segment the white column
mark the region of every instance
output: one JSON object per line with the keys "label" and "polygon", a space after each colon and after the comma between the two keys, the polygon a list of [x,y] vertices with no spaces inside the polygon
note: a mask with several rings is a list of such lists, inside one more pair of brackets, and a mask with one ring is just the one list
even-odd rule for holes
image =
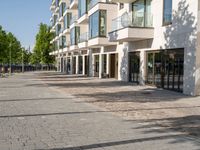
{"label": "white column", "polygon": [[92,52],[93,51],[89,50],[89,56],[88,54],[89,60],[89,76],[92,77],[93,75],[93,57]]}
{"label": "white column", "polygon": [[82,67],[82,74],[85,75],[85,56],[82,56],[82,64],[83,62]]}
{"label": "white column", "polygon": [[140,71],[139,82],[141,85],[145,85],[146,71],[146,64],[145,66],[146,62],[146,58],[145,51],[143,50],[141,51],[140,52]]}
{"label": "white column", "polygon": [[76,56],[76,74],[79,74],[79,56]]}
{"label": "white column", "polygon": [[70,74],[72,75],[74,70],[73,65],[74,67],[73,62],[73,56],[72,54],[70,63],[71,67],[71,73]]}
{"label": "white column", "polygon": [[99,54],[99,78],[103,78],[102,74],[103,72],[103,55],[101,54]]}
{"label": "white column", "polygon": [[129,59],[128,54],[129,48],[129,44],[128,42],[124,42],[123,46],[121,48],[123,49],[119,50],[118,63],[118,68],[119,66],[118,71],[119,69],[118,78],[119,80],[128,82],[129,78],[129,66],[128,68],[129,64],[128,66]]}

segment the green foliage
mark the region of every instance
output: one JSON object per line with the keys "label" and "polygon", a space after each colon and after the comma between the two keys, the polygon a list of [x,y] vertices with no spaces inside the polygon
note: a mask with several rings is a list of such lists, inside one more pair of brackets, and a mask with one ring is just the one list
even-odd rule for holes
{"label": "green foliage", "polygon": [[[22,62],[22,50],[23,50],[20,43],[16,37],[11,33],[6,33],[0,25],[0,63],[3,64],[9,64],[10,62],[10,56],[11,58],[11,63],[14,64],[21,64]],[[27,57],[26,63],[29,63],[29,58]],[[31,55],[26,52],[24,53],[27,53],[23,55]]]}
{"label": "green foliage", "polygon": [[52,51],[52,44],[51,46],[50,42],[53,38],[53,33],[50,32],[50,27],[49,27],[45,24],[41,23],[39,26],[39,30],[37,35],[36,36],[36,45],[35,45],[33,53],[31,57],[31,63],[34,64],[50,64],[54,63],[54,58],[48,54]]}

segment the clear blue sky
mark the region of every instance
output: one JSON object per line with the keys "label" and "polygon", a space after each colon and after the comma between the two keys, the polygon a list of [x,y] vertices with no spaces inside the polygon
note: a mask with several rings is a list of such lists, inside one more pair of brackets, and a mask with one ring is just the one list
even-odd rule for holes
{"label": "clear blue sky", "polygon": [[41,22],[45,23],[49,25],[49,21],[51,14],[49,9],[50,7],[51,0],[1,0],[0,5],[0,24],[4,29],[13,33],[20,41],[22,45],[22,46],[26,47],[31,46],[31,49],[34,45],[35,41],[35,36],[38,30],[38,26]]}

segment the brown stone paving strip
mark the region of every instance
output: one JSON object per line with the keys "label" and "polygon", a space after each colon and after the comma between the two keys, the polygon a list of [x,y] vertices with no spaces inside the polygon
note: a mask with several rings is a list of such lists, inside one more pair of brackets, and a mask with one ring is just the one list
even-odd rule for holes
{"label": "brown stone paving strip", "polygon": [[168,129],[178,130],[191,135],[200,137],[200,97],[191,97],[183,95],[179,93],[163,90],[157,89],[153,87],[147,86],[140,86],[129,83],[120,82],[113,79],[106,79],[88,78],[80,76],[79,77],[73,76],[68,76],[55,73],[56,74],[40,74],[40,78],[47,84],[51,87],[56,87],[81,99],[78,103],[85,103],[83,102],[91,103],[111,112],[116,115],[120,116],[129,121],[137,122],[141,122],[141,128],[152,128],[154,132],[163,132]]}

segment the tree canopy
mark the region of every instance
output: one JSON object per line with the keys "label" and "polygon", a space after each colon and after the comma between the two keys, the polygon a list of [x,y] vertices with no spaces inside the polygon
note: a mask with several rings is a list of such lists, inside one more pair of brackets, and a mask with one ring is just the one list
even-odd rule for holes
{"label": "tree canopy", "polygon": [[34,64],[50,64],[54,63],[54,57],[49,55],[49,54],[52,50],[52,44],[51,46],[50,42],[53,38],[53,33],[50,32],[50,27],[48,25],[41,23],[39,26],[39,30],[36,36],[36,40],[35,45],[32,56],[31,57],[31,63]]}
{"label": "tree canopy", "polygon": [[4,31],[1,25],[0,27],[0,64],[9,64],[10,62],[10,56],[11,58],[11,63],[14,64],[21,64],[22,60],[22,51],[24,54],[24,56],[27,56],[26,61],[26,63],[29,63],[29,59],[28,57],[30,56],[30,52],[27,51],[22,49],[20,41],[10,32],[7,33],[5,30]]}

